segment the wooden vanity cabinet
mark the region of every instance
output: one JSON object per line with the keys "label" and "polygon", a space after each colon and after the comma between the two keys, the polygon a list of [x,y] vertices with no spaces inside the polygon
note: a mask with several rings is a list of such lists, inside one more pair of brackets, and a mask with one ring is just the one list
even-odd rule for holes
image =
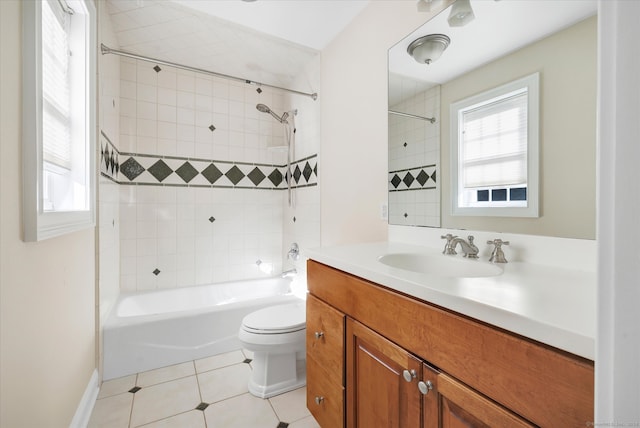
{"label": "wooden vanity cabinet", "polygon": [[[307,401],[309,409],[323,428],[350,427],[368,428],[383,427],[411,428],[504,427],[558,427],[585,426],[593,420],[594,377],[593,362],[480,322],[405,295],[311,260],[307,269],[309,293],[307,311]],[[317,314],[323,319],[340,320],[343,336],[342,363],[327,363],[323,352],[324,342],[315,338],[315,331],[318,327]],[[329,397],[330,391],[347,395],[341,408],[330,416],[327,399],[316,401],[317,396]],[[336,358],[340,352],[334,349],[339,341],[333,340],[326,353]],[[327,367],[337,371],[332,374],[327,373]],[[340,386],[336,379],[343,376]]]}

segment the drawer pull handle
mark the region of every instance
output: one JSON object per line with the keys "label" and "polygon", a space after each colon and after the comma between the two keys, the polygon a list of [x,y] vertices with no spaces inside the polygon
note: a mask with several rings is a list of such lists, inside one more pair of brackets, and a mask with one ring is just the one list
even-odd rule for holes
{"label": "drawer pull handle", "polygon": [[404,370],[403,373],[403,378],[404,378],[406,382],[410,382],[417,377],[416,371],[414,370],[408,371],[410,370]]}
{"label": "drawer pull handle", "polygon": [[315,398],[315,402],[318,406],[319,405],[324,401],[324,397],[322,396],[316,396]]}
{"label": "drawer pull handle", "polygon": [[324,337],[324,332],[315,332],[315,338],[318,339],[322,339],[320,338]]}
{"label": "drawer pull handle", "polygon": [[427,395],[429,391],[433,389],[433,384],[429,381],[423,382],[425,381],[420,381],[418,384],[418,388],[420,392],[424,395]]}

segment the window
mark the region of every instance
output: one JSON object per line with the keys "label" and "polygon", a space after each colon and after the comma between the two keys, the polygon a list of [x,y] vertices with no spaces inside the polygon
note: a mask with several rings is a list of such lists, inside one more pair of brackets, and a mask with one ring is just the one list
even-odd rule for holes
{"label": "window", "polygon": [[37,241],[95,225],[95,140],[96,14],[93,0],[38,0],[23,3],[24,54],[23,59],[23,207],[24,241]]}
{"label": "window", "polygon": [[451,105],[451,117],[452,215],[476,215],[538,217],[538,74],[534,74]]}

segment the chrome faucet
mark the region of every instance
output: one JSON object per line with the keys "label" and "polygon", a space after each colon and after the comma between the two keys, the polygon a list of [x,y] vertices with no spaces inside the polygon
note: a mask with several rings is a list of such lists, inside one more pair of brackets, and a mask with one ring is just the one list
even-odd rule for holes
{"label": "chrome faucet", "polygon": [[471,235],[468,236],[468,242],[462,238],[449,234],[440,237],[447,240],[442,254],[453,255],[457,255],[456,248],[459,243],[464,254],[464,257],[471,258],[478,258],[479,249],[473,242],[475,238]]}

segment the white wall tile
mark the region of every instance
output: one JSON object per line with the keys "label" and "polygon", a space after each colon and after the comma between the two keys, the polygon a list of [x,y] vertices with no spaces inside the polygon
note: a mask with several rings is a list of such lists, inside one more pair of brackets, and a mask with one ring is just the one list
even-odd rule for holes
{"label": "white wall tile", "polygon": [[[317,188],[297,191],[301,195],[313,194],[285,214],[285,191],[196,188],[160,186],[120,186],[120,237],[121,289],[130,291],[184,286],[266,275],[255,265],[258,259],[271,264],[278,272],[283,266],[283,243],[298,239],[304,243],[319,244],[319,208]],[[120,139],[129,152],[233,161],[283,164],[286,160],[286,153],[267,150],[267,142],[272,141],[282,144],[285,129],[271,117],[258,112],[254,106],[264,102],[281,115],[291,104],[302,110],[308,106],[298,98],[291,100],[266,88],[259,95],[253,87],[163,66],[158,74],[148,64],[128,65],[119,80],[122,107],[120,111]],[[316,154],[319,146],[319,128],[314,121],[319,119],[319,107],[310,101],[309,110],[299,116],[296,150]],[[175,171],[185,160],[164,158],[165,163]],[[183,183],[176,173],[164,179],[163,184]],[[208,165],[208,161],[189,161],[199,172]],[[300,216],[298,223],[285,227],[287,216]],[[146,169],[156,162],[155,158],[139,158]],[[238,165],[245,175],[254,168],[250,165]],[[209,184],[202,176],[192,183]],[[157,277],[152,273],[155,267],[161,271]],[[216,129],[212,132],[208,127],[213,124]],[[142,174],[151,177],[147,171]]]}

